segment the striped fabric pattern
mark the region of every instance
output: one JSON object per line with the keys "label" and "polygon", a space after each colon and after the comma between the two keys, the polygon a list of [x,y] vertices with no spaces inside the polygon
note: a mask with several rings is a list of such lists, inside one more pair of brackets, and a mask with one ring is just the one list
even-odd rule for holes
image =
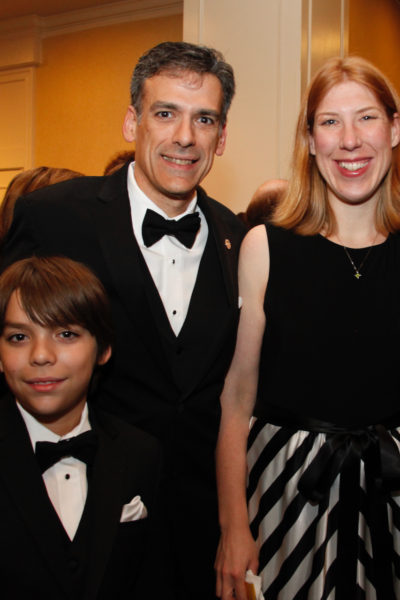
{"label": "striped fabric pattern", "polygon": [[[328,495],[318,504],[309,503],[298,491],[297,485],[301,476],[326,440],[326,434],[285,428],[269,424],[262,419],[254,419],[249,435],[248,452],[248,500],[250,527],[260,549],[259,566],[265,600],[380,600],[374,587],[373,558],[370,530],[368,523],[363,463],[360,468],[358,527],[357,554],[354,558],[354,569],[356,579],[355,592],[347,596],[337,587],[340,576],[337,553],[340,506],[339,494],[340,474],[335,480]],[[388,504],[388,515],[393,541],[393,574],[395,597],[400,599],[400,494],[392,494]],[[400,438],[396,431],[395,437],[398,447]]]}

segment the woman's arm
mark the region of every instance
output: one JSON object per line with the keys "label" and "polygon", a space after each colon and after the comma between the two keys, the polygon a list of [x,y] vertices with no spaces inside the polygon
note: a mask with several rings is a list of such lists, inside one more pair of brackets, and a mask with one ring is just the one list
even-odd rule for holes
{"label": "woman's arm", "polygon": [[216,455],[221,537],[215,565],[217,573],[217,595],[224,600],[231,600],[234,591],[237,600],[247,600],[244,579],[246,569],[252,569],[256,574],[258,565],[258,551],[249,529],[246,499],[246,450],[250,419],[253,411],[257,389],[260,353],[265,326],[264,299],[269,272],[269,252],[266,231],[264,225],[253,229],[246,235],[241,248],[239,262],[239,292],[243,301],[240,318],[235,353],[225,383],[221,398],[222,415]]}

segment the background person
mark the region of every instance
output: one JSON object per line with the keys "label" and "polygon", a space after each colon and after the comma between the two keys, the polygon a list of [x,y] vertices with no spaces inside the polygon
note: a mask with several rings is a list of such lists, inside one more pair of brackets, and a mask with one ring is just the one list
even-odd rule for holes
{"label": "background person", "polygon": [[2,202],[0,208],[0,244],[2,243],[12,223],[15,203],[17,199],[21,196],[55,183],[83,176],[83,174],[69,169],[41,166],[18,173],[11,181],[7,188]]}
{"label": "background person", "polygon": [[110,175],[121,168],[125,163],[135,161],[135,155],[134,151],[131,151],[123,151],[119,152],[112,157],[107,164],[104,170],[103,175]]}
{"label": "background person", "polygon": [[271,179],[264,182],[255,192],[245,212],[245,221],[249,229],[250,228],[265,223],[266,223],[273,213],[276,207],[283,197],[287,189],[288,185],[287,180],[281,179]]}
{"label": "background person", "polygon": [[[304,100],[298,121],[293,160],[293,174],[286,197],[277,207],[270,225],[257,227],[249,232],[242,245],[239,272],[240,294],[243,298],[236,350],[221,399],[222,411],[217,463],[220,498],[221,539],[217,558],[218,592],[223,599],[245,600],[243,580],[246,569],[260,570],[266,600],[299,598],[347,600],[351,598],[392,599],[399,598],[400,509],[399,406],[398,348],[400,335],[400,253],[399,102],[393,87],[375,67],[358,57],[329,60],[314,77]],[[249,434],[249,420],[253,414],[255,418]]]}

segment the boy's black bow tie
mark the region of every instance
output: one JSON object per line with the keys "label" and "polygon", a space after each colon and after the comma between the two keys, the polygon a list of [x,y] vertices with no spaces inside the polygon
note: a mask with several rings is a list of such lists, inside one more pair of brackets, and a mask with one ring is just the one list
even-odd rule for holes
{"label": "boy's black bow tie", "polygon": [[200,217],[198,212],[192,213],[185,216],[178,220],[168,220],[163,217],[151,209],[147,209],[142,226],[142,235],[144,243],[147,247],[151,246],[165,235],[170,235],[174,236],[184,245],[189,249],[193,246],[197,233],[200,227]]}
{"label": "boy's black bow tie", "polygon": [[63,458],[68,456],[72,456],[84,462],[88,465],[92,464],[95,456],[97,445],[97,437],[94,431],[90,430],[77,436],[56,442],[37,442],[35,448],[35,452],[38,463],[42,473]]}

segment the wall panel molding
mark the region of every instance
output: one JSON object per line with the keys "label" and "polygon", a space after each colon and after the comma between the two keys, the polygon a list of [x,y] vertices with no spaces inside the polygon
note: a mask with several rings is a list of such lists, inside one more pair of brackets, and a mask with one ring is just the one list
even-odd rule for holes
{"label": "wall panel molding", "polygon": [[41,60],[41,39],[40,18],[33,16],[16,19],[12,19],[5,21],[0,21],[0,70],[26,66],[34,66],[40,64]]}
{"label": "wall panel molding", "polygon": [[46,37],[79,31],[87,29],[107,26],[134,21],[155,18],[183,13],[183,0],[137,0],[133,3],[132,0],[122,0],[124,1],[102,5],[92,8],[78,10],[47,17],[41,19],[41,33],[42,37]]}
{"label": "wall panel molding", "polygon": [[33,146],[34,136],[33,113],[33,92],[35,69],[31,67],[5,71],[0,72],[0,129],[2,133],[0,140],[0,199],[6,187],[14,175],[23,170],[33,167]]}
{"label": "wall panel molding", "polygon": [[40,64],[41,58],[41,40],[48,37],[66,34],[84,30],[141,20],[150,19],[183,13],[183,0],[131,0],[122,0],[122,1],[85,9],[66,12],[46,17],[41,17],[34,15],[0,21],[0,69],[13,68],[17,66],[36,65]]}
{"label": "wall panel molding", "polygon": [[345,56],[348,52],[349,27],[348,26],[349,0],[302,0],[302,66],[301,73],[302,77],[301,84],[302,92],[304,92],[313,75],[328,58],[335,56]]}

